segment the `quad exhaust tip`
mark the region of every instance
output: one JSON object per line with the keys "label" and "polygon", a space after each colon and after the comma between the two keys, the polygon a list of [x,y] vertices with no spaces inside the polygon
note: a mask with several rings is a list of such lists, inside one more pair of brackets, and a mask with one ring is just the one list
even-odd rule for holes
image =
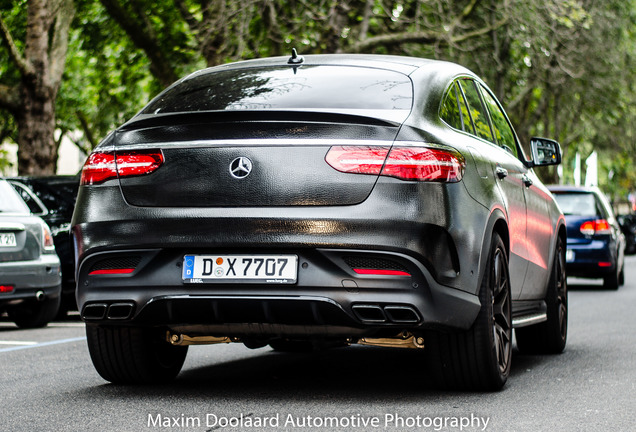
{"label": "quad exhaust tip", "polygon": [[397,305],[360,304],[352,305],[352,309],[358,319],[364,323],[371,324],[393,323],[402,324],[416,324],[420,322],[420,317],[416,310],[411,306]]}
{"label": "quad exhaust tip", "polygon": [[119,302],[108,305],[110,304],[102,303],[94,303],[85,306],[82,312],[82,318],[87,321],[104,320],[104,319],[111,320],[125,320],[132,317],[135,305],[131,302]]}

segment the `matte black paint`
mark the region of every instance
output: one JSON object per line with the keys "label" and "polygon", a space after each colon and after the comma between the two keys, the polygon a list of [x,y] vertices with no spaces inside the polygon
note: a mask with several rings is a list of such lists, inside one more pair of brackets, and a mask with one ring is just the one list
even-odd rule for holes
{"label": "matte black paint", "polygon": [[[112,303],[132,303],[131,316],[120,320],[92,319],[107,324],[134,323],[230,335],[263,335],[348,336],[380,334],[401,329],[419,330],[434,327],[469,329],[479,310],[479,289],[493,232],[498,231],[509,251],[515,315],[542,311],[557,235],[565,235],[563,216],[530,168],[495,145],[447,126],[438,116],[440,100],[453,79],[466,75],[478,80],[471,72],[457,65],[408,58],[363,56],[306,56],[305,64],[350,64],[387,68],[409,74],[415,97],[411,113],[401,126],[381,118],[350,116],[345,112],[234,112],[139,116],[109,136],[97,150],[159,148],[164,152],[166,164],[149,176],[108,181],[101,185],[81,187],[72,224],[77,256],[78,303],[81,311],[88,305],[108,309]],[[456,183],[407,182],[391,178],[339,173],[324,163],[324,154],[340,140],[379,145],[382,141],[407,146],[444,144],[459,151],[467,160],[463,181]],[[300,256],[298,283],[293,286],[253,284],[183,284],[179,267],[185,253],[291,253]],[[344,255],[351,254],[389,256],[410,270],[412,277],[360,276],[342,264]],[[354,311],[356,305],[412,307],[417,323],[366,323]],[[107,256],[140,255],[143,263],[130,275],[88,276],[90,267]],[[245,179],[231,179],[228,165],[238,156],[248,156],[254,163],[253,172]],[[283,59],[270,59],[223,66],[219,69],[274,65]],[[494,175],[497,164],[505,165],[511,175],[504,180]],[[298,143],[275,144],[278,139],[299,139]],[[524,222],[526,214],[535,216],[532,226]],[[248,145],[243,140],[261,139]],[[534,181],[526,186],[524,176]]]}

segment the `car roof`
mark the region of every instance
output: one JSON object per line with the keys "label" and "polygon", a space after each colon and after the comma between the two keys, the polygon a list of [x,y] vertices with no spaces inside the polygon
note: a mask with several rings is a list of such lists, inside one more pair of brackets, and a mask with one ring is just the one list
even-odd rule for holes
{"label": "car roof", "polygon": [[290,56],[282,56],[240,61],[212,67],[197,71],[182,79],[186,80],[198,75],[225,70],[280,66],[296,67],[326,65],[376,68],[395,71],[408,75],[419,69],[429,68],[438,74],[445,72],[449,78],[462,74],[475,75],[471,71],[464,67],[452,62],[415,57],[391,55],[363,54],[320,54],[303,56],[303,62],[295,64],[288,63]]}

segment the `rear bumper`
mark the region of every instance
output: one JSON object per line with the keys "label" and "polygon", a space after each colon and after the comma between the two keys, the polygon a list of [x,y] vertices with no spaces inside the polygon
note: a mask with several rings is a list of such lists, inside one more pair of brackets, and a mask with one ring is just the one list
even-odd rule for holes
{"label": "rear bumper", "polygon": [[[407,183],[382,177],[364,203],[348,206],[334,206],[184,208],[140,208],[126,204],[117,186],[81,187],[72,224],[78,262],[76,274],[78,307],[83,318],[88,322],[118,325],[181,326],[214,326],[214,332],[238,335],[249,331],[280,332],[280,326],[294,326],[295,330],[285,327],[285,331],[331,332],[338,327],[340,333],[376,332],[386,328],[413,329],[436,327],[468,329],[479,312],[478,292],[480,283],[481,252],[491,212],[471,199],[463,184]],[[184,254],[295,254],[299,258],[298,279],[294,285],[234,284],[184,284],[181,272]],[[345,261],[347,255],[374,257],[396,262],[407,269],[410,276],[387,277],[355,274]],[[134,273],[119,275],[89,275],[96,264],[118,257],[137,256]]]}
{"label": "rear bumper", "polygon": [[566,262],[566,269],[568,276],[588,278],[601,278],[616,272],[616,257],[610,252],[610,244],[605,241],[594,241],[585,245],[568,245],[568,254],[573,252],[574,256],[572,261]]}
{"label": "rear bumper", "polygon": [[41,291],[48,297],[57,298],[61,293],[61,286],[60,263],[58,257],[54,254],[42,254],[39,259],[31,261],[13,262],[6,262],[0,263],[0,284],[14,287],[12,292],[0,293],[0,305],[22,301],[28,299],[35,298],[37,293]]}
{"label": "rear bumper", "polygon": [[[82,318],[87,322],[117,325],[133,325],[164,326],[168,328],[234,336],[343,336],[370,335],[387,330],[415,329],[441,327],[466,329],[471,326],[480,308],[478,296],[435,283],[425,267],[405,254],[356,250],[315,249],[295,252],[299,256],[298,279],[294,285],[239,284],[185,284],[181,279],[180,267],[184,253],[180,251],[152,250],[134,250],[100,254],[84,262],[79,272],[78,301]],[[373,276],[356,274],[346,262],[349,256],[392,262],[407,270],[410,276]],[[90,275],[91,270],[113,259],[130,259],[137,256],[139,264],[132,273],[123,275]]]}

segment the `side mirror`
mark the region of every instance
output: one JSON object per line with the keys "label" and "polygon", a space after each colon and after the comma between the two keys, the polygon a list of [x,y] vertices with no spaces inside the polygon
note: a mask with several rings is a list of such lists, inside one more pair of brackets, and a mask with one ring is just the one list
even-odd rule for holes
{"label": "side mirror", "polygon": [[532,155],[532,166],[542,166],[557,165],[561,163],[562,159],[561,147],[557,141],[545,138],[534,137],[530,140]]}

